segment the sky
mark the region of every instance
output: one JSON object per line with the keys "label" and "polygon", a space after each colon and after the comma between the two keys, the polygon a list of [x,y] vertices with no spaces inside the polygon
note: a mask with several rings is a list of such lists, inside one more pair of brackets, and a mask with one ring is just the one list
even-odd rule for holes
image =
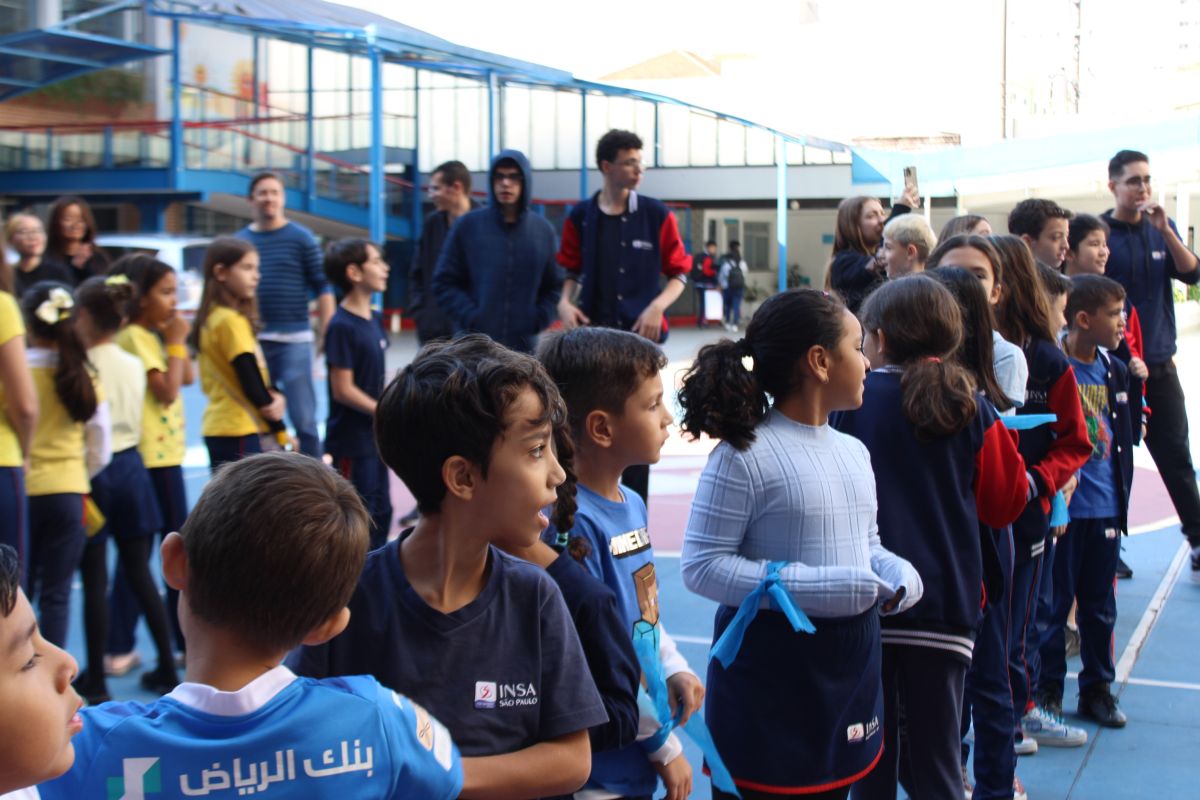
{"label": "sky", "polygon": [[[948,132],[960,135],[964,144],[981,144],[1000,138],[1004,128],[1000,102],[1007,84],[1009,116],[1025,136],[1062,129],[1062,125],[1093,128],[1117,125],[1112,109],[1120,103],[1124,115],[1144,120],[1200,98],[1195,72],[1177,70],[1180,37],[1187,34],[1178,17],[1191,15],[1200,27],[1200,0],[1141,0],[1133,16],[1124,0],[863,0],[651,0],[637,4],[600,3],[593,0],[447,0],[417,3],[392,0],[341,0],[346,4],[380,14],[457,43],[563,69],[592,81],[670,50],[688,50],[706,57],[738,55],[738,59],[725,61],[720,81],[667,81],[633,85],[785,130],[846,141],[858,137],[928,136]],[[1074,108],[1076,32],[1081,34],[1080,104]],[[1002,47],[1005,10],[1008,21],[1007,61]]]}

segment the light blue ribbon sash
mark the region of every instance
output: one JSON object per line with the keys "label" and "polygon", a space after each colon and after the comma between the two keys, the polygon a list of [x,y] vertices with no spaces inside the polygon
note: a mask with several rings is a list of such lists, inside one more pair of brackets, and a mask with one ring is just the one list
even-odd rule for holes
{"label": "light blue ribbon sash", "polygon": [[710,658],[717,659],[726,670],[738,654],[746,631],[758,612],[764,596],[768,598],[770,609],[783,613],[796,632],[815,633],[815,627],[808,617],[795,603],[793,599],[781,582],[780,572],[787,562],[776,561],[768,563],[766,576],[760,585],[745,598],[735,615],[710,651]]}
{"label": "light blue ribbon sash", "polygon": [[[639,689],[639,705],[644,702],[643,697],[647,695],[655,717],[662,724],[658,731],[642,744],[650,753],[662,746],[673,729],[677,728],[684,706],[679,704],[677,713],[673,716],[670,709],[669,694],[659,657],[660,639],[658,626],[639,623],[634,627],[633,646],[646,681],[646,690]],[[713,785],[723,792],[741,797],[728,770],[722,760],[701,715],[697,713],[692,715],[682,728],[699,748],[708,767]]]}

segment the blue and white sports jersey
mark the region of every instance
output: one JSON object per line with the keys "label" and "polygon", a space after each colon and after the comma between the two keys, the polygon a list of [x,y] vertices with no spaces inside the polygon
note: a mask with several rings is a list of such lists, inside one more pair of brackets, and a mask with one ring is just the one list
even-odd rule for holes
{"label": "blue and white sports jersey", "polygon": [[39,787],[43,800],[86,797],[140,799],[195,797],[230,798],[263,795],[267,798],[446,798],[456,798],[462,788],[462,768],[458,752],[447,730],[421,707],[365,676],[319,680],[300,678],[281,665],[236,692],[221,692],[205,685],[184,683],[155,703],[114,702],[83,710],[84,728],[74,739],[76,762],[66,775]]}

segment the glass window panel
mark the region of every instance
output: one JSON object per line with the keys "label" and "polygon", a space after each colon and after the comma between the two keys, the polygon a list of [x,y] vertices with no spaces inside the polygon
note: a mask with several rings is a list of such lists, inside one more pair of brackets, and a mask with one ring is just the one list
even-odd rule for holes
{"label": "glass window panel", "polygon": [[713,117],[703,113],[692,112],[689,116],[689,155],[688,164],[692,166],[712,166],[717,164],[717,120]]}
{"label": "glass window panel", "polygon": [[560,169],[577,169],[581,166],[580,155],[580,147],[582,98],[577,92],[561,91],[556,93],[556,108],[557,130],[555,141],[555,166]]}
{"label": "glass window panel", "polygon": [[684,107],[664,103],[659,106],[659,122],[662,139],[661,143],[660,162],[661,166],[687,166],[689,162],[689,111]]}
{"label": "glass window panel", "polygon": [[775,136],[769,132],[758,128],[746,128],[746,165],[775,165]]}
{"label": "glass window panel", "polygon": [[745,127],[739,123],[723,120],[719,120],[718,125],[718,163],[723,166],[741,166],[746,164],[746,144]]}

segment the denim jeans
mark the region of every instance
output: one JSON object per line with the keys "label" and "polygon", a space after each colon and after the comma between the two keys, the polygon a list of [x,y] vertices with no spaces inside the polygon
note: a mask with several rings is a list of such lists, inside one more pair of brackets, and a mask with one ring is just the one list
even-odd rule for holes
{"label": "denim jeans", "polygon": [[316,458],[321,458],[321,449],[316,420],[316,398],[312,375],[313,361],[312,342],[276,342],[264,340],[260,342],[267,363],[271,381],[281,389],[287,400],[287,417],[297,433],[301,452]]}

